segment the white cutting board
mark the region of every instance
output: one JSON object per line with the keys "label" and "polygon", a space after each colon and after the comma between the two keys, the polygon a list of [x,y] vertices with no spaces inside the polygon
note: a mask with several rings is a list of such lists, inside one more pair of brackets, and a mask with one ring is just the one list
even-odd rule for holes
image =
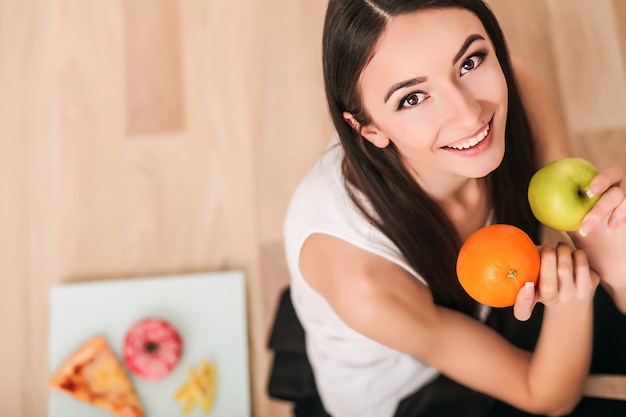
{"label": "white cutting board", "polygon": [[[217,380],[214,408],[207,416],[197,405],[187,417],[250,417],[249,374],[245,286],[244,275],[238,271],[225,272],[63,284],[53,286],[50,293],[50,314],[49,371],[51,375],[66,357],[85,341],[97,334],[103,334],[120,360],[125,333],[132,324],[145,317],[162,317],[178,328],[184,343],[183,352],[179,364],[169,375],[158,381],[149,381],[129,374],[144,407],[148,417],[171,417],[182,416],[182,404],[173,399],[173,394],[185,383],[187,368],[197,369],[203,358],[216,364]],[[49,390],[48,417],[112,417],[111,413],[89,405],[57,390]]]}

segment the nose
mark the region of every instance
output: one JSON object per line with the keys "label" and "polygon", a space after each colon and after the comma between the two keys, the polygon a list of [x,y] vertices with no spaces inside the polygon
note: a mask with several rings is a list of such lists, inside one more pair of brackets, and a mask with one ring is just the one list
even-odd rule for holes
{"label": "nose", "polygon": [[481,112],[481,106],[480,101],[473,92],[462,85],[458,84],[450,84],[443,92],[444,97],[443,104],[445,113],[449,122],[454,126],[473,128],[479,123]]}

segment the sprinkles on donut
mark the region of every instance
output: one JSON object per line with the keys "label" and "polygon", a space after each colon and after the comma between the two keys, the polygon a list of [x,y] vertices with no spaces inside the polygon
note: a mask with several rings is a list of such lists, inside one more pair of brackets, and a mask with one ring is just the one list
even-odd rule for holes
{"label": "sprinkles on donut", "polygon": [[169,374],[177,364],[181,356],[183,343],[179,332],[172,324],[161,318],[150,317],[141,320],[133,324],[126,334],[123,349],[123,359],[129,370],[138,376],[147,379],[154,380],[162,378]]}

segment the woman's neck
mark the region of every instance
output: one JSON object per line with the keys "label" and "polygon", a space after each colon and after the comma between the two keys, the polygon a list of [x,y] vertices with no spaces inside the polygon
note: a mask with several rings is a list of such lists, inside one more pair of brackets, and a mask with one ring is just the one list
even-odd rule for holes
{"label": "woman's neck", "polygon": [[488,192],[487,181],[484,179],[463,179],[463,181],[459,181],[456,187],[450,187],[448,193],[442,193],[443,187],[439,184],[438,192],[430,195],[438,203],[457,229],[463,241],[472,233],[485,225],[489,216],[491,203]]}

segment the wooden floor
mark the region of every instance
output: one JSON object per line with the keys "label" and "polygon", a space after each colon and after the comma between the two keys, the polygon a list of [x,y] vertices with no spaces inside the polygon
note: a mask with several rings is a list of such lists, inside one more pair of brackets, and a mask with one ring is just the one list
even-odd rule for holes
{"label": "wooden floor", "polygon": [[[254,413],[255,417],[289,416],[289,405],[268,399],[265,389],[270,356],[265,344],[280,289],[288,282],[282,246],[282,222],[291,193],[327,143],[332,131],[327,116],[320,70],[320,39],[326,0],[5,0],[0,2],[0,266],[0,332],[3,341],[0,351],[0,402],[7,417],[40,417],[46,415],[48,319],[48,291],[54,283],[241,268],[247,276]],[[534,67],[562,110],[575,153],[603,167],[616,163],[626,168],[626,2],[622,0],[489,0],[505,31],[511,51]]]}

